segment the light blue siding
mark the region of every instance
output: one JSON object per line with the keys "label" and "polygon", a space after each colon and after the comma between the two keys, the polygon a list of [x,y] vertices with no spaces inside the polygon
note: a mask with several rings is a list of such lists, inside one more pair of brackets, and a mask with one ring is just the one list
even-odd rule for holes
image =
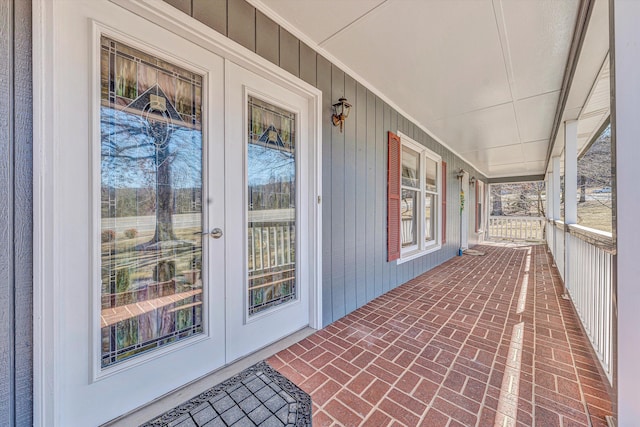
{"label": "light blue siding", "polygon": [[[485,179],[479,173],[436,141],[424,131],[336,66],[288,33],[282,38],[283,30],[243,0],[229,2],[226,21],[220,17],[200,16],[202,22],[218,22],[217,27],[222,28],[222,22],[228,22],[228,36],[318,88],[323,92],[322,116],[323,230],[322,268],[323,321],[326,326],[369,301],[451,258],[456,256],[460,238],[459,185],[455,175],[462,167],[476,178]],[[447,242],[441,250],[402,264],[386,262],[386,223],[387,131],[402,132],[441,156],[448,166],[447,208]],[[342,96],[346,96],[353,106],[343,133],[331,124],[331,105]],[[279,46],[274,45],[279,28]],[[193,7],[195,15],[202,8]],[[473,198],[467,197],[467,203],[471,203]],[[225,11],[221,6],[215,10]]]}

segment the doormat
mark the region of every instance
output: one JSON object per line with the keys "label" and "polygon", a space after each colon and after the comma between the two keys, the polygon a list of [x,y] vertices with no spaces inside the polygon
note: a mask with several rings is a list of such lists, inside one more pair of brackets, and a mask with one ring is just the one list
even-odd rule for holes
{"label": "doormat", "polygon": [[312,405],[310,396],[277,371],[263,361],[246,369],[237,375],[225,381],[141,426],[142,427],[196,427],[205,426],[209,427],[246,426],[280,427],[285,426],[306,427],[312,425]]}
{"label": "doormat", "polygon": [[468,249],[463,252],[466,255],[478,256],[482,256],[486,254],[484,252],[472,249]]}

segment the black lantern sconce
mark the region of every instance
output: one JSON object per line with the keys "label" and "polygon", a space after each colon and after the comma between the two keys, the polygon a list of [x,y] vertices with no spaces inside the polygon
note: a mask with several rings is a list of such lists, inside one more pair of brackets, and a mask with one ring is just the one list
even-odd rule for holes
{"label": "black lantern sconce", "polygon": [[352,105],[348,103],[346,98],[340,97],[338,102],[332,105],[333,113],[332,117],[332,121],[334,126],[340,126],[340,131],[342,134],[344,122],[349,115]]}
{"label": "black lantern sconce", "polygon": [[471,186],[472,185],[475,184],[476,180],[475,176],[472,176],[469,182]]}

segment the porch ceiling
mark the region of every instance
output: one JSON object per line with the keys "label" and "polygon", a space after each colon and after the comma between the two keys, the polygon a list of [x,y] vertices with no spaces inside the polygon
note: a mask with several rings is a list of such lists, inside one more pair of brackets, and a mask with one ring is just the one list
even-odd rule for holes
{"label": "porch ceiling", "polygon": [[[416,1],[398,0],[249,0],[253,5],[336,63],[489,177],[521,176],[544,173],[550,139],[577,16],[581,0],[548,0],[526,1],[482,0]],[[584,94],[576,98],[581,106],[595,78],[592,72]]]}

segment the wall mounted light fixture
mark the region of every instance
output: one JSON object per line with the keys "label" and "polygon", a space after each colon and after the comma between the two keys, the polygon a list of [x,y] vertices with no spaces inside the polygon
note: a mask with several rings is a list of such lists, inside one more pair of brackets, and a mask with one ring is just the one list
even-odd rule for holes
{"label": "wall mounted light fixture", "polygon": [[346,98],[340,97],[338,102],[332,105],[333,113],[332,117],[332,121],[334,126],[340,126],[340,131],[342,134],[344,122],[349,115],[352,105],[348,103]]}
{"label": "wall mounted light fixture", "polygon": [[470,185],[471,185],[475,184],[476,180],[475,176],[472,176],[469,181]]}

